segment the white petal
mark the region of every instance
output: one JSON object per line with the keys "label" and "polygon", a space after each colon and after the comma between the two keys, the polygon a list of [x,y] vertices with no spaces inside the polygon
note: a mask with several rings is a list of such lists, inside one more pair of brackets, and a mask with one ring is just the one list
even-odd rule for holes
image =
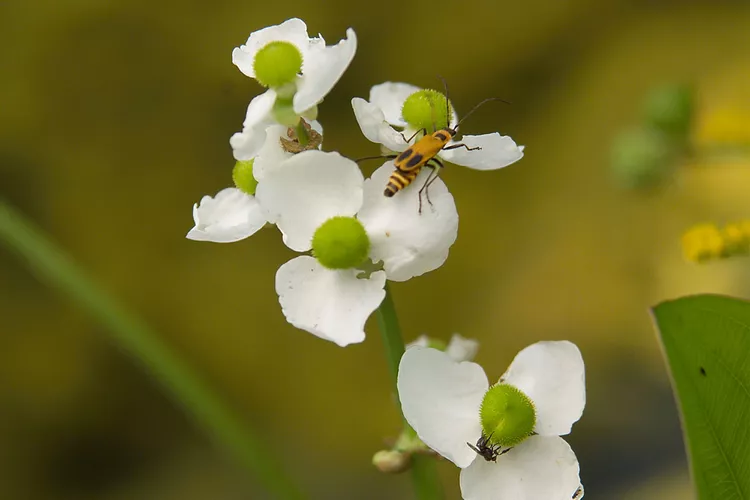
{"label": "white petal", "polygon": [[402,152],[408,147],[404,136],[393,128],[385,121],[385,117],[382,110],[377,106],[361,98],[352,98],[352,105],[356,119],[363,134],[370,141],[376,143],[381,144],[393,151]]}
{"label": "white petal", "polygon": [[441,158],[452,163],[478,170],[494,170],[502,168],[520,160],[523,156],[523,146],[519,147],[509,136],[501,136],[498,132],[476,136],[468,135],[463,136],[456,144],[462,143],[471,148],[481,146],[481,150],[470,151],[462,147],[450,150],[443,150],[438,154]]}
{"label": "white petal", "polygon": [[489,462],[481,458],[476,459],[468,468],[462,470],[460,476],[460,484],[463,500],[571,500],[580,485],[578,460],[570,447],[562,438],[554,436],[532,436],[508,452],[498,457],[496,462]]}
{"label": "white petal", "polygon": [[384,115],[385,121],[394,126],[404,127],[407,125],[402,116],[402,107],[407,97],[421,89],[411,84],[396,82],[386,82],[381,84],[373,86],[370,91],[369,100],[372,104],[380,108]]}
{"label": "white petal", "polygon": [[486,375],[480,365],[470,362],[457,363],[445,353],[435,349],[417,346],[407,349],[400,362],[397,386],[404,416],[424,443],[461,468],[469,466],[478,455],[466,443],[475,444],[481,435],[479,411],[482,400],[489,386]]}
{"label": "white petal", "polygon": [[255,198],[236,188],[227,188],[216,194],[215,198],[204,196],[199,204],[194,204],[193,213],[195,227],[189,231],[186,237],[193,240],[225,243],[239,241],[252,235],[265,225],[266,220]]}
{"label": "white petal", "polygon": [[240,70],[244,74],[255,79],[254,66],[253,68],[255,56],[259,50],[269,43],[275,41],[286,41],[296,46],[300,51],[304,62],[306,58],[308,47],[310,44],[305,23],[301,19],[292,18],[278,25],[267,27],[252,33],[245,44],[232,50],[232,61]]}
{"label": "white petal", "polygon": [[465,338],[458,334],[453,334],[450,341],[447,346],[446,353],[453,359],[457,361],[472,361],[478,352],[479,347],[479,343],[477,340]]}
{"label": "white petal", "polygon": [[575,344],[567,341],[543,341],[530,345],[518,353],[506,372],[500,380],[521,390],[533,401],[537,412],[536,432],[541,435],[565,435],[571,431],[572,424],[580,419],[585,405],[585,366],[580,352]]}
{"label": "white petal", "polygon": [[316,150],[309,150],[294,155],[280,164],[258,184],[256,195],[268,221],[275,223],[283,233],[285,242],[289,248],[302,252],[310,250],[312,238],[315,231],[322,223],[334,216],[354,216],[362,205],[363,193],[363,176],[355,162],[334,152],[324,152]]}
{"label": "white petal", "polygon": [[298,89],[293,99],[294,111],[300,114],[319,103],[331,90],[341,77],[351,62],[355,54],[357,46],[357,39],[355,33],[350,27],[347,31],[347,39],[341,41],[336,45],[328,47],[323,44],[311,44],[303,65],[303,73],[297,84]]}
{"label": "white petal", "polygon": [[249,104],[243,126],[242,132],[234,133],[230,139],[230,144],[232,148],[235,159],[240,160],[249,160],[255,158],[258,154],[266,138],[266,128],[275,122],[270,114],[276,99],[276,92],[269,89],[264,93],[254,98]]}
{"label": "white petal", "polygon": [[265,129],[265,140],[257,155],[253,164],[253,175],[258,182],[262,181],[268,171],[275,169],[285,160],[291,158],[293,154],[285,151],[281,145],[280,138],[288,138],[287,133],[288,127],[276,124],[270,126]]}
{"label": "white petal", "polygon": [[[253,166],[253,174],[258,183],[265,177],[268,172],[278,167],[283,161],[292,157],[293,153],[288,152],[284,149],[280,139],[289,139],[288,132],[288,127],[276,124],[270,126],[265,129],[265,140],[256,157]],[[318,121],[312,121],[310,124],[311,128],[322,135],[322,127]]]}
{"label": "white petal", "polygon": [[275,286],[283,312],[289,322],[296,327],[342,346],[363,341],[365,337],[364,326],[368,317],[380,304],[384,297],[385,274],[381,271],[372,273],[369,279],[357,279],[358,270],[332,270],[322,267],[315,258],[308,256],[300,256],[282,265],[276,275]]}
{"label": "white petal", "polygon": [[432,205],[428,202],[426,195],[422,193],[422,212],[419,212],[419,192],[431,170],[425,167],[411,185],[389,198],[382,194],[394,169],[393,162],[386,162],[365,183],[364,203],[358,217],[364,225],[370,237],[371,243],[370,255],[374,262],[382,260],[389,280],[404,281],[440,267],[447,258],[450,248],[457,236],[458,216],[454,200],[442,180],[438,179],[429,186],[429,194]]}

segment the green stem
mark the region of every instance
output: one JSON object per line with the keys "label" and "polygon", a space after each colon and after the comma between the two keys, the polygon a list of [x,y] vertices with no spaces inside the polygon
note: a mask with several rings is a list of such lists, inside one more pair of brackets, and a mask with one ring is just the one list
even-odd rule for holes
{"label": "green stem", "polygon": [[[377,312],[378,323],[384,343],[388,365],[394,389],[397,393],[397,379],[399,362],[405,350],[405,347],[394,303],[387,283],[385,284],[386,295]],[[422,500],[441,500],[444,496],[435,461],[432,457],[415,454],[412,458],[413,462],[411,472],[417,499]],[[417,435],[404,418],[403,423],[405,432],[413,436]],[[397,398],[398,408],[403,417],[400,404]]]}
{"label": "green stem", "polygon": [[303,119],[301,117],[295,129],[298,140],[300,145],[304,147],[308,144],[310,139],[307,131],[303,123]]}
{"label": "green stem", "polygon": [[0,240],[23,257],[34,272],[77,304],[105,326],[119,344],[134,355],[196,420],[243,465],[254,472],[258,480],[279,499],[301,499],[306,497],[289,479],[274,461],[259,436],[250,429],[247,422],[233,412],[189,366],[146,324],[138,317],[126,310],[104,292],[38,229],[0,198]]}

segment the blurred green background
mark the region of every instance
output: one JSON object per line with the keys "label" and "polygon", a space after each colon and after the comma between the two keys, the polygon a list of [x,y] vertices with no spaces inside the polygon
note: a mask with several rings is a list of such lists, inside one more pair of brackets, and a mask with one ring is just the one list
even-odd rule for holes
{"label": "blurred green background", "polygon": [[[464,125],[463,133],[501,132],[528,146],[524,160],[500,172],[480,172],[449,166],[444,173],[461,215],[459,237],[445,266],[427,275],[392,287],[408,341],[423,333],[446,339],[455,331],[482,341],[478,359],[492,379],[500,375],[519,349],[539,339],[569,339],[580,345],[587,363],[588,406],[569,439],[580,460],[587,499],[683,499],[691,496],[677,413],[647,308],[658,301],[698,291],[750,295],[750,266],[743,259],[696,267],[683,261],[678,241],[684,229],[700,221],[730,221],[750,216],[750,161],[693,161],[681,166],[665,186],[647,193],[624,190],[615,183],[608,164],[614,135],[639,120],[639,105],[650,88],[665,82],[691,83],[699,96],[694,143],[750,142],[750,8],[746,2],[592,1],[372,2],[172,2],[68,0],[63,2],[8,0],[0,2],[0,193],[34,219],[113,294],[139,312],[276,448],[284,463],[315,499],[411,499],[409,476],[383,476],[370,465],[371,455],[399,432],[381,341],[372,320],[365,343],[342,349],[286,324],[272,286],[276,269],[292,256],[272,227],[240,243],[221,245],[187,241],[192,203],[231,184],[230,134],[240,129],[248,101],[262,89],[232,66],[230,52],[254,30],[297,16],[334,44],[351,25],[359,37],[359,50],[350,69],[319,109],[326,132],[324,147],[356,158],[378,150],[361,136],[348,103],[353,96],[367,97],[371,85],[390,80],[435,87],[444,75],[459,113],[485,97],[498,95],[514,105],[485,108]],[[0,247],[0,495],[1,499],[269,499],[247,472],[236,467],[108,335],[74,304],[47,287],[4,247]],[[447,462],[439,465],[450,498],[458,498],[458,470]]]}

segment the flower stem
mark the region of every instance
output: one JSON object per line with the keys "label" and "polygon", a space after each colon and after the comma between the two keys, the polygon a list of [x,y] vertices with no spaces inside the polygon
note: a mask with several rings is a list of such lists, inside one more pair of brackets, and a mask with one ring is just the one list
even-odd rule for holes
{"label": "flower stem", "polygon": [[[387,282],[385,287],[386,295],[377,312],[378,323],[385,347],[387,361],[394,388],[397,392],[396,386],[399,362],[405,350],[404,343],[395,307]],[[411,472],[417,499],[422,500],[440,500],[444,497],[435,462],[432,457],[415,454],[412,458],[412,465]],[[403,424],[406,433],[416,436],[415,432],[404,419]],[[396,398],[396,403],[401,414],[400,402]]]}
{"label": "flower stem", "polygon": [[257,434],[249,428],[248,422],[234,413],[204,381],[146,324],[107,295],[66,255],[49,240],[42,232],[4,201],[0,198],[0,240],[26,260],[28,266],[36,275],[70,299],[104,325],[114,340],[135,356],[200,425],[240,463],[255,473],[258,480],[279,499],[302,499],[306,497],[288,478],[277,463],[269,459],[271,455]]}
{"label": "flower stem", "polygon": [[300,118],[298,123],[295,129],[296,134],[300,145],[304,147],[309,143],[309,136],[307,130],[304,125],[302,117]]}

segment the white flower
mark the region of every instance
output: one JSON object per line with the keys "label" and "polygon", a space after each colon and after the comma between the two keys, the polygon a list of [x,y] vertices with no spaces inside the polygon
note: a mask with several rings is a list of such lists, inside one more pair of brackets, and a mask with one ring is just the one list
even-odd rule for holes
{"label": "white flower", "polygon": [[356,33],[350,28],[346,30],[347,38],[332,46],[326,46],[325,41],[321,36],[309,38],[306,25],[301,19],[292,18],[279,25],[264,28],[251,34],[245,45],[235,48],[232,53],[232,60],[242,73],[252,78],[256,77],[254,67],[255,57],[259,50],[271,42],[282,41],[290,43],[298,49],[302,57],[301,75],[298,76],[296,83],[297,90],[293,99],[294,111],[299,115],[322,101],[340,78],[353,59],[357,46]]}
{"label": "white flower", "polygon": [[236,188],[226,188],[219,192],[215,198],[204,196],[199,203],[193,206],[193,215],[195,226],[188,233],[186,237],[191,240],[224,243],[235,242],[248,237],[256,232],[265,225],[266,221],[255,198]]}
{"label": "white flower", "polygon": [[[409,139],[413,132],[400,114],[405,98],[422,89],[405,83],[386,82],[371,88],[369,102],[361,98],[352,98],[352,104],[356,118],[365,137],[373,142],[381,144],[392,151],[401,152],[409,146],[404,139]],[[469,148],[481,148],[471,151],[463,147],[441,150],[437,156],[446,161],[478,170],[492,170],[501,168],[520,160],[523,156],[524,146],[519,146],[508,136],[502,136],[498,132],[481,135],[464,135],[460,140],[450,141],[447,147],[463,143]],[[456,118],[454,113],[451,126],[455,128]],[[402,132],[393,127],[407,127]]]}
{"label": "white flower", "polygon": [[[187,238],[200,241],[208,241],[222,243],[235,242],[251,236],[268,222],[255,196],[244,192],[236,188],[226,188],[218,193],[215,198],[204,196],[200,203],[194,205],[193,212],[195,227],[188,232]],[[287,138],[288,127],[280,125],[269,125],[263,132],[264,143],[251,158],[243,158],[243,161],[253,160],[252,173],[256,181],[260,183],[267,172],[274,169],[278,164],[294,155],[282,147],[281,138]],[[322,128],[316,120],[310,124],[313,130],[322,135]]]}
{"label": "white flower", "polygon": [[572,425],[581,417],[585,402],[584,364],[579,349],[569,341],[535,343],[519,353],[499,382],[515,388],[527,396],[535,411],[533,434],[517,445],[498,455],[495,462],[486,460],[470,447],[484,438],[480,411],[490,386],[482,367],[472,362],[457,362],[446,353],[431,348],[415,347],[408,349],[401,359],[398,377],[398,392],[405,417],[424,443],[461,468],[460,487],[465,500],[569,500],[582,497],[578,460],[568,444],[558,436],[570,433]]}
{"label": "white flower", "polygon": [[[477,340],[465,338],[458,334],[453,334],[444,351],[450,358],[457,362],[473,360],[477,353],[479,348],[479,343]],[[429,347],[433,340],[426,335],[421,335],[415,340],[407,345],[406,348],[417,347]]]}
{"label": "white flower", "polygon": [[[267,220],[278,226],[288,247],[299,252],[307,252],[313,248],[313,238],[324,224],[336,218],[357,219],[367,243],[364,256],[375,262],[383,261],[384,271],[373,272],[368,278],[357,277],[363,273],[355,267],[327,268],[319,260],[322,255],[298,257],[281,266],[276,276],[276,288],[283,311],[288,321],[297,327],[343,346],[364,340],[364,322],[383,300],[385,279],[403,281],[437,268],[445,261],[450,247],[456,238],[458,218],[453,198],[439,179],[431,187],[432,206],[418,214],[418,189],[405,188],[399,197],[389,198],[383,196],[383,189],[392,170],[392,162],[388,162],[365,181],[356,163],[335,153],[310,150],[295,155],[284,161],[271,171],[266,171],[256,191],[256,196]],[[417,181],[425,181],[426,172]]]}

